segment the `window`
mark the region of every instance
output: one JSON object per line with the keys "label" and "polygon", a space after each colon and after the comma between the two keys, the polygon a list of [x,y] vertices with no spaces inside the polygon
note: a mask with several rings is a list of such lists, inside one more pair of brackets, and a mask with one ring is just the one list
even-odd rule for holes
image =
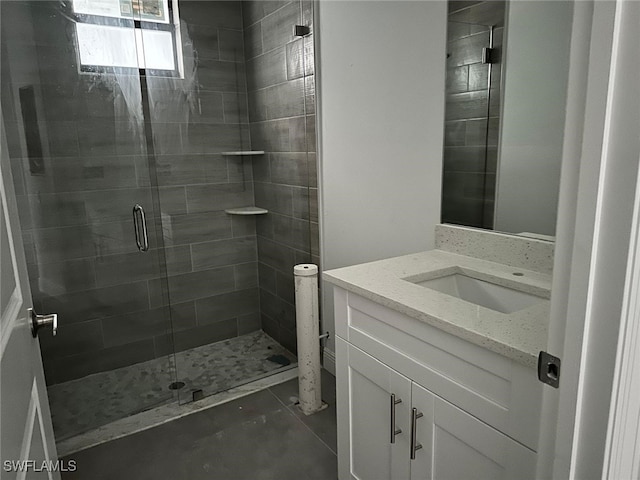
{"label": "window", "polygon": [[144,69],[158,75],[182,76],[182,57],[177,9],[177,0],[73,0],[73,9],[76,22],[77,45],[81,72],[108,72]]}

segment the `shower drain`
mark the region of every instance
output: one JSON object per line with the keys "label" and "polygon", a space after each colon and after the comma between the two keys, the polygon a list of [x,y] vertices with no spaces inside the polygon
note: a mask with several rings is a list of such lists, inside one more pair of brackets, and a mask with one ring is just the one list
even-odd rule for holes
{"label": "shower drain", "polygon": [[169,386],[170,391],[171,390],[176,390],[181,389],[186,386],[185,382],[179,381],[175,382],[172,382]]}
{"label": "shower drain", "polygon": [[265,359],[269,361],[280,365],[283,366],[289,365],[291,362],[286,356],[278,354],[274,355],[271,355]]}

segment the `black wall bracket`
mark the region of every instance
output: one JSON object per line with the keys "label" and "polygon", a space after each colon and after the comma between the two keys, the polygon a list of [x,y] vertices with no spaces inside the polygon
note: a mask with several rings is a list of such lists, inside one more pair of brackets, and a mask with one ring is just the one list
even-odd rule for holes
{"label": "black wall bracket", "polygon": [[295,25],[294,28],[294,36],[299,37],[303,37],[309,35],[311,32],[310,27],[302,25]]}
{"label": "black wall bracket", "polygon": [[494,48],[484,47],[483,46],[482,53],[482,60],[481,60],[483,64],[488,64],[495,63],[497,59],[495,58],[496,56],[496,52]]}

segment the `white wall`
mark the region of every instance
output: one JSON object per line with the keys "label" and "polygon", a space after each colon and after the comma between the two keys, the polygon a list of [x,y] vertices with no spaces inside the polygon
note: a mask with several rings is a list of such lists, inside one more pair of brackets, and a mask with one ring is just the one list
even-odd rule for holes
{"label": "white wall", "polygon": [[495,230],[510,232],[532,232],[551,235],[555,234],[562,153],[567,85],[569,69],[569,50],[573,3],[565,1],[544,1],[510,0],[507,12],[504,67],[503,100],[495,222]]}
{"label": "white wall", "polygon": [[[434,226],[440,222],[447,11],[446,1],[346,1],[320,0],[316,6],[316,50],[318,93],[321,247],[322,266],[324,270],[430,249],[434,247]],[[328,285],[323,286],[323,330],[333,331],[333,306]],[[333,351],[333,339],[326,346]]]}

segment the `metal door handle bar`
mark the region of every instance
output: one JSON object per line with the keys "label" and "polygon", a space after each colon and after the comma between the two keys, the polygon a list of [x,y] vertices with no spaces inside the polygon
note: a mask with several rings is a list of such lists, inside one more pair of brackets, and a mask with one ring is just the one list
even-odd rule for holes
{"label": "metal door handle bar", "polygon": [[34,338],[37,337],[39,329],[45,326],[52,325],[52,333],[54,337],[57,332],[57,314],[38,315],[33,308],[28,308],[28,312],[30,320],[31,331]]}
{"label": "metal door handle bar", "polygon": [[411,460],[414,460],[416,457],[416,451],[422,448],[421,444],[417,443],[417,419],[423,417],[423,413],[419,413],[416,408],[412,408],[411,427]]}
{"label": "metal door handle bar", "polygon": [[395,394],[391,394],[390,397],[390,443],[393,444],[395,443],[395,436],[403,431],[400,429],[396,429],[396,415],[395,406],[403,401],[400,399],[396,399]]}
{"label": "metal door handle bar", "polygon": [[142,206],[136,203],[133,208],[133,217],[135,237],[137,247],[141,251],[146,251],[149,249],[148,236],[146,222],[146,218],[144,210]]}

